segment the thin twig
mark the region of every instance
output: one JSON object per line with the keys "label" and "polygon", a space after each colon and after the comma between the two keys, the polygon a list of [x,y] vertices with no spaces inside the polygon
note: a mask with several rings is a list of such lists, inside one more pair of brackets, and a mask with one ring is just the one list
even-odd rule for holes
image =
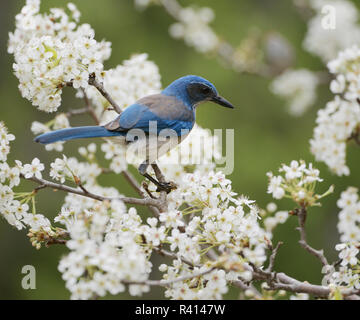
{"label": "thin twig", "polygon": [[313,248],[307,243],[305,227],[305,223],[307,214],[307,210],[304,206],[294,212],[298,216],[299,226],[297,229],[300,233],[300,237],[299,244],[307,251],[311,254],[318,258],[321,262],[323,266],[325,266],[329,265],[329,264],[324,254],[324,250],[317,250]]}
{"label": "thin twig", "polygon": [[68,242],[67,241],[66,239],[50,238],[48,240],[44,240],[46,248],[47,247],[49,247],[50,245],[59,244],[64,245]]}
{"label": "thin twig", "polygon": [[89,75],[89,84],[95,87],[103,96],[111,105],[118,114],[121,114],[122,111],[118,104],[117,104],[107,92],[104,88],[103,84],[97,81],[96,78],[95,74],[94,73]]}
{"label": "thin twig", "polygon": [[66,116],[69,117],[76,115],[81,115],[87,113],[88,113],[88,108],[84,107],[86,108],[72,109],[65,113]]}
{"label": "thin twig", "polygon": [[269,261],[269,265],[267,269],[268,272],[272,272],[274,268],[275,260],[279,249],[282,244],[284,243],[279,241],[276,246],[274,250],[272,247],[272,252]]}
{"label": "thin twig", "polygon": [[33,193],[35,194],[40,190],[46,188],[46,185],[39,185],[38,187],[34,188]]}
{"label": "thin twig", "polygon": [[187,258],[180,257],[175,253],[168,251],[164,249],[156,248],[154,248],[154,251],[163,256],[169,257],[175,259],[179,259],[186,264],[192,267],[195,267],[199,265],[194,265],[191,261],[186,259]]}

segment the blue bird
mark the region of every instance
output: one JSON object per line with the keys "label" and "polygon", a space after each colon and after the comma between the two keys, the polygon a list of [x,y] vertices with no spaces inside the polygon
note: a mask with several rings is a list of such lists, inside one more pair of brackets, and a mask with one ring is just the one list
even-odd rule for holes
{"label": "blue bird", "polygon": [[[193,128],[195,121],[195,111],[197,106],[201,103],[211,101],[228,108],[234,108],[232,104],[218,94],[217,90],[213,84],[200,76],[189,75],[180,78],[174,81],[159,94],[150,95],[145,97],[128,107],[118,116],[114,120],[107,124],[102,126],[88,126],[69,128],[54,131],[43,134],[35,138],[35,141],[44,144],[83,138],[93,138],[100,137],[118,141],[127,145],[137,145],[137,149],[145,152],[144,159],[138,169],[139,173],[157,185],[159,191],[171,192],[172,184],[159,182],[147,173],[147,169],[149,165],[155,163],[156,159],[164,154],[183,140]],[[155,138],[155,144],[152,144],[151,136]]]}

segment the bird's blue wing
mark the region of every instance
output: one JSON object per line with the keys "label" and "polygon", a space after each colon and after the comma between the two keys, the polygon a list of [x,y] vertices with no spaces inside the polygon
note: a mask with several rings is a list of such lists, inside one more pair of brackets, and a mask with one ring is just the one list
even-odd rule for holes
{"label": "bird's blue wing", "polygon": [[148,112],[148,107],[137,103],[132,105],[125,109],[125,111],[120,115],[118,120],[119,126],[119,128],[127,130],[133,128],[139,128],[139,122],[141,122],[143,118],[148,119],[146,118],[150,118]]}
{"label": "bird's blue wing", "polygon": [[182,135],[182,130],[191,130],[195,120],[195,115],[193,110],[191,110],[179,100],[174,97],[172,97],[159,94],[146,97],[125,109],[116,119],[105,126],[108,130],[115,131],[127,131],[131,129],[140,129],[147,133],[150,131],[150,122],[156,122],[157,129],[157,133],[164,129],[173,129],[178,135]]}

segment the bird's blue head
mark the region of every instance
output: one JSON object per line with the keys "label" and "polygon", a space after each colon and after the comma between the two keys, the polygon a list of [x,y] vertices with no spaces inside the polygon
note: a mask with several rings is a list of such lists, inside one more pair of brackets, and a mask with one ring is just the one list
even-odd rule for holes
{"label": "bird's blue head", "polygon": [[212,101],[220,105],[230,108],[235,108],[232,104],[218,94],[217,90],[213,84],[207,80],[201,77],[192,75],[188,75],[180,78],[171,83],[169,86],[164,89],[162,93],[169,96],[174,96],[179,99],[183,101],[188,107],[193,108],[199,104],[208,101]]}

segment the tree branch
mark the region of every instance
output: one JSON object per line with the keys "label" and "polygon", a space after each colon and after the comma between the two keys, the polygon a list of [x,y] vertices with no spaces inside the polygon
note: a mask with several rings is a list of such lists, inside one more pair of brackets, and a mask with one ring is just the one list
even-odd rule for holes
{"label": "tree branch", "polygon": [[168,280],[162,280],[164,279],[158,280],[153,280],[139,281],[123,280],[122,283],[130,285],[139,285],[160,286],[168,286],[174,283],[183,281],[203,276],[215,270],[215,268],[211,268],[204,271],[188,275],[181,276],[174,279]]}
{"label": "tree branch", "polygon": [[24,175],[21,175],[21,178],[32,181],[44,187],[51,188],[57,190],[61,190],[66,192],[71,193],[90,198],[100,201],[105,201],[120,200],[124,202],[124,203],[137,205],[152,206],[159,208],[161,208],[162,204],[158,199],[146,198],[141,199],[137,198],[123,197],[114,198],[101,196],[90,192],[84,188],[77,189],[72,187],[61,184],[54,183],[46,180],[45,179],[41,179],[34,177],[29,178],[25,178]]}
{"label": "tree branch", "polygon": [[[256,280],[266,281],[268,285],[270,290],[284,290],[289,292],[298,293],[306,293],[312,295],[316,297],[324,298],[328,298],[331,293],[331,289],[328,287],[313,284],[306,282],[302,282],[287,275],[284,273],[267,272],[259,268],[252,264],[248,270],[252,271],[253,279]],[[354,295],[359,295],[359,290],[349,289],[342,289],[341,293],[345,299],[355,299]]]}

